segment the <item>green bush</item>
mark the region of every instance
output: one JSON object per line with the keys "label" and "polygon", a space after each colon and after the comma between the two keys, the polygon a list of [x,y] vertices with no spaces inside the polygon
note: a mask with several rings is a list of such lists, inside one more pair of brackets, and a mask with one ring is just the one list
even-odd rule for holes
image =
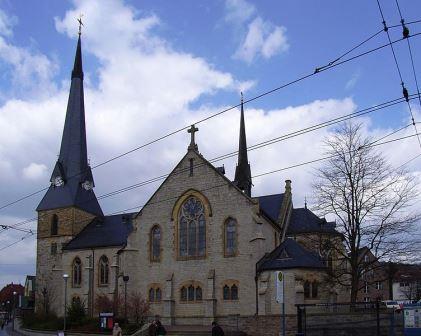
{"label": "green bush", "polygon": [[83,324],[85,319],[86,319],[86,310],[84,302],[83,302],[79,299],[74,299],[76,300],[72,300],[71,304],[67,309],[67,318],[70,326]]}
{"label": "green bush", "polygon": [[53,331],[59,330],[63,328],[63,319],[56,316],[57,315],[51,314],[30,313],[26,314],[22,317],[22,327],[31,329],[40,330],[55,330]]}

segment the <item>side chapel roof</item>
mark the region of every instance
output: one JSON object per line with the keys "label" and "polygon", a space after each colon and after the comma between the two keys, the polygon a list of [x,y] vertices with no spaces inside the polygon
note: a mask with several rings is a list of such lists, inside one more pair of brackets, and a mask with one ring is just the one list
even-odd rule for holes
{"label": "side chapel roof", "polygon": [[317,254],[307,250],[291,238],[287,238],[277,247],[270,253],[265,255],[257,264],[257,272],[261,272],[269,270],[276,270],[302,268],[325,269],[326,266]]}
{"label": "side chapel roof", "polygon": [[132,218],[135,213],[127,213],[125,214],[112,215],[101,217],[97,217],[89,224],[62,249],[67,250],[72,250],[92,248],[118,246],[122,246],[126,244],[128,235],[132,232]]}

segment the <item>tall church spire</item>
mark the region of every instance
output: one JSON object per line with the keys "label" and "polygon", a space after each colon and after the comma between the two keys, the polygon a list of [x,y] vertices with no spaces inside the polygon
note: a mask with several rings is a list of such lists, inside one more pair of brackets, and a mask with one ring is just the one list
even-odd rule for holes
{"label": "tall church spire", "polygon": [[251,188],[252,184],[251,177],[251,170],[250,165],[248,161],[247,148],[246,136],[244,116],[243,95],[241,92],[241,107],[240,130],[239,139],[238,162],[236,168],[234,181],[238,188],[240,188],[246,195],[251,196]]}
{"label": "tall church spire", "polygon": [[95,195],[93,191],[94,183],[91,169],[88,163],[87,152],[84,99],[81,37],[79,33],[74,63],[71,78],[71,83],[65,121],[59,156],[50,179],[51,185],[38,207],[37,210],[47,210],[62,207],[75,206],[90,213],[98,215],[102,215],[102,211]]}

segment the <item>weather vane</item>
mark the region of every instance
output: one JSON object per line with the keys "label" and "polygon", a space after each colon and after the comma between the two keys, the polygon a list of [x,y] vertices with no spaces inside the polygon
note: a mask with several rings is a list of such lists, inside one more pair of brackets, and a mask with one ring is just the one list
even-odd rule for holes
{"label": "weather vane", "polygon": [[80,14],[78,19],[77,20],[79,24],[79,27],[78,34],[81,35],[81,27],[85,25],[83,24],[82,20],[83,14]]}

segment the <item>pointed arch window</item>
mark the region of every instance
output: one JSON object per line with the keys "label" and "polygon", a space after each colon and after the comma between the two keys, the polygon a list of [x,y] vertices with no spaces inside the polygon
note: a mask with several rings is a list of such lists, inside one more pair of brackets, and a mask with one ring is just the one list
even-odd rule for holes
{"label": "pointed arch window", "polygon": [[58,235],[58,217],[55,213],[52,217],[51,224],[51,235]]}
{"label": "pointed arch window", "polygon": [[203,294],[201,285],[194,281],[193,281],[183,285],[180,289],[180,301],[183,302],[193,303],[202,302],[203,298]]}
{"label": "pointed arch window", "polygon": [[187,288],[183,286],[180,291],[180,300],[183,301],[187,301]]}
{"label": "pointed arch window", "polygon": [[196,197],[192,196],[187,199],[181,206],[179,213],[179,225],[178,240],[179,244],[178,248],[180,257],[188,258],[193,257],[204,257],[206,252],[206,223],[204,206],[200,200]]}
{"label": "pointed arch window", "polygon": [[226,220],[224,227],[224,244],[225,242],[224,255],[227,257],[231,256],[235,256],[237,252],[237,222],[234,218],[230,218]]}
{"label": "pointed arch window", "polygon": [[109,283],[109,263],[108,258],[104,255],[100,258],[99,265],[99,278],[100,285],[108,285]]}
{"label": "pointed arch window", "polygon": [[156,262],[160,261],[161,255],[161,228],[157,225],[156,225],[152,227],[150,234],[150,260],[154,262]]}
{"label": "pointed arch window", "polygon": [[76,257],[73,261],[72,270],[72,275],[73,286],[75,287],[79,287],[81,286],[82,272],[82,264],[80,258]]}
{"label": "pointed arch window", "polygon": [[148,299],[150,303],[160,303],[162,299],[162,292],[161,288],[159,284],[152,284],[149,289],[148,294]]}
{"label": "pointed arch window", "polygon": [[223,300],[227,301],[230,300],[237,300],[239,299],[238,288],[238,281],[234,281],[230,280],[232,281],[227,281],[227,282],[223,287],[222,289],[223,293]]}
{"label": "pointed arch window", "polygon": [[311,298],[317,298],[318,296],[318,282],[315,280],[310,282],[308,280],[304,282],[304,297],[308,299]]}

